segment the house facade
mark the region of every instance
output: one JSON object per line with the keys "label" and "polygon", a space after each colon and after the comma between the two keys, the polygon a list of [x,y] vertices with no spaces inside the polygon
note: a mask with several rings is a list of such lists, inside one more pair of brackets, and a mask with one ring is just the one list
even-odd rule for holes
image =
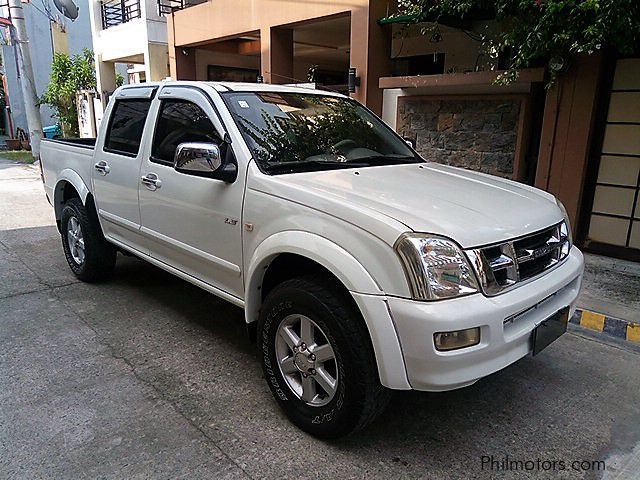
{"label": "house facade", "polygon": [[[89,0],[89,10],[91,29],[96,65],[97,90],[104,105],[117,86],[116,74],[125,71],[129,78],[125,78],[125,83],[163,80],[169,76],[166,19],[160,10],[157,0]],[[182,4],[181,0],[177,3]]]}
{"label": "house facade", "polygon": [[543,67],[521,70],[516,80],[503,86],[495,82],[504,66],[488,57],[482,50],[478,33],[499,27],[489,19],[476,19],[425,31],[425,25],[393,15],[396,3],[384,0],[336,0],[323,2],[276,0],[212,0],[194,6],[184,5],[171,9],[166,17],[170,77],[183,80],[233,80],[312,84],[345,92],[367,105],[413,144],[426,159],[502,176],[551,191],[563,201],[571,218],[576,242],[587,250],[640,261],[640,75],[640,58],[620,58],[610,52],[569,59],[559,82],[550,89],[544,88],[549,75]]}

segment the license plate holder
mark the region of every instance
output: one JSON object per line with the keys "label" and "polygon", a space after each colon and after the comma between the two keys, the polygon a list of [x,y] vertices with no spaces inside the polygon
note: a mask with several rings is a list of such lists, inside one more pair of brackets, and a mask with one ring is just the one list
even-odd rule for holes
{"label": "license plate holder", "polygon": [[535,356],[565,333],[567,329],[569,317],[569,307],[565,307],[554,314],[545,320],[534,329],[532,333],[532,347],[533,355]]}

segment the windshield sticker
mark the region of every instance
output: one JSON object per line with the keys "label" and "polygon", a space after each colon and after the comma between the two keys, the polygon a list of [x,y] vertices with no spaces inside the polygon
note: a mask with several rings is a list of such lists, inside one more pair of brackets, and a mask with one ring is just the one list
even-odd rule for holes
{"label": "windshield sticker", "polygon": [[243,100],[239,100],[238,103],[240,107],[246,109],[250,108],[248,103],[247,102]]}

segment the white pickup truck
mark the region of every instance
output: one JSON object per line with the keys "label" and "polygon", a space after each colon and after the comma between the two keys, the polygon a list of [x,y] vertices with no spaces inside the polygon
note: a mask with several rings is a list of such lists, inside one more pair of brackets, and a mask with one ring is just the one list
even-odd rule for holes
{"label": "white pickup truck", "polygon": [[338,94],[288,86],[194,82],[167,82],[121,87],[113,94],[96,140],[44,141],[41,154],[46,195],[53,206],[68,264],[77,277],[85,281],[100,281],[112,273],[118,250],[135,255],[242,308],[257,341],[266,379],[276,400],[296,426],[321,438],[350,434],[373,420],[386,404],[391,390],[443,391],[467,386],[531,353],[536,354],[564,332],[582,282],[583,256],[572,243],[566,211],[552,195],[516,182],[424,161],[407,143],[361,104]]}

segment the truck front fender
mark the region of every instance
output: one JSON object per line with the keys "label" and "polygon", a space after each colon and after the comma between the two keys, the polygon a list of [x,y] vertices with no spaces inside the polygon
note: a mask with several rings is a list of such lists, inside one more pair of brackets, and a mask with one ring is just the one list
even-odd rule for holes
{"label": "truck front fender", "polygon": [[351,254],[335,243],[323,237],[312,233],[301,231],[283,231],[270,236],[261,242],[252,254],[246,274],[245,303],[246,320],[249,324],[257,319],[261,301],[261,287],[264,275],[271,261],[279,255],[286,253],[299,255],[314,261],[329,271],[351,292],[370,294],[382,294],[380,287],[367,271]]}
{"label": "truck front fender", "polygon": [[392,317],[389,311],[384,293],[375,280],[357,259],[337,244],[321,236],[303,231],[285,231],[272,235],[259,244],[253,253],[247,269],[245,291],[245,319],[247,323],[255,322],[258,318],[262,302],[261,288],[265,274],[270,264],[278,255],[287,253],[302,256],[319,264],[336,277],[351,294],[365,321],[373,347],[381,383],[385,386],[396,389],[406,389],[410,388],[407,378],[401,347]]}

